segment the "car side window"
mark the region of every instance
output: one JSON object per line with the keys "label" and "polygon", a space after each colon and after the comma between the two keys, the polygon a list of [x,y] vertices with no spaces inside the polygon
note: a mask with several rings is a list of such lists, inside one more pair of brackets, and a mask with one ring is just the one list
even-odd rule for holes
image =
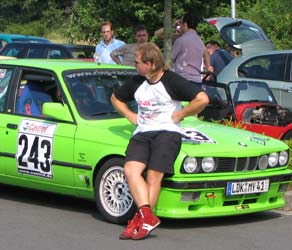
{"label": "car side window", "polygon": [[6,44],[6,42],[4,40],[0,39],[0,51]]}
{"label": "car side window", "polygon": [[68,57],[68,56],[64,50],[60,49],[51,49],[53,50],[49,50],[48,54],[48,58],[55,59],[69,58]]}
{"label": "car side window", "polygon": [[15,110],[16,114],[21,114],[31,116],[42,117],[42,107],[45,102],[60,102],[57,87],[57,85],[52,76],[44,75],[40,75],[28,73],[24,73],[20,82],[17,93],[17,97],[16,106]]}
{"label": "car side window", "polygon": [[10,80],[12,76],[13,70],[11,69],[2,69],[4,68],[0,69],[0,112],[3,112],[4,110],[4,105],[7,99],[7,91]]}
{"label": "car side window", "polygon": [[16,48],[11,48],[7,50],[6,49],[5,55],[8,56],[20,58],[23,58],[25,54],[26,49],[23,47],[14,47]]}
{"label": "car side window", "polygon": [[255,57],[243,63],[238,69],[238,75],[242,77],[248,78],[261,79],[273,80],[282,81],[284,80],[285,71],[285,67],[287,55],[285,54],[279,54],[275,55],[268,55]]}
{"label": "car side window", "polygon": [[45,58],[45,48],[30,48],[28,54],[28,58]]}

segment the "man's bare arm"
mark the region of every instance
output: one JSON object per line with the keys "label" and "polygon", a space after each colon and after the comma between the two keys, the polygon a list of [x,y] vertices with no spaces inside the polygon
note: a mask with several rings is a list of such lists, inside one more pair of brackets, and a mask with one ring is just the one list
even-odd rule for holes
{"label": "man's bare arm", "polygon": [[209,99],[206,93],[204,92],[199,92],[195,98],[186,106],[182,108],[182,109],[178,111],[173,113],[172,118],[172,120],[176,123],[177,123],[184,119],[185,117],[195,115],[201,112],[209,102]]}
{"label": "man's bare arm", "polygon": [[136,113],[129,109],[129,108],[126,103],[123,102],[117,99],[114,94],[112,94],[111,99],[111,101],[116,110],[126,118],[134,125],[137,125],[137,119],[138,117]]}

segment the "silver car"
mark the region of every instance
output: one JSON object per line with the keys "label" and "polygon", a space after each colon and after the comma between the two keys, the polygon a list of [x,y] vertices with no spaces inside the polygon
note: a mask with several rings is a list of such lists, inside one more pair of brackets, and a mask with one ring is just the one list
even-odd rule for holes
{"label": "silver car", "polygon": [[220,33],[223,40],[231,47],[238,50],[241,50],[241,54],[235,58],[221,71],[217,77],[217,81],[223,83],[227,84],[232,81],[249,80],[261,80],[266,82],[272,90],[273,93],[279,104],[292,110],[292,50],[275,50],[274,46],[260,27],[253,22],[243,19],[237,19],[226,17],[220,17],[218,18],[210,18],[206,19],[207,22],[217,28]]}

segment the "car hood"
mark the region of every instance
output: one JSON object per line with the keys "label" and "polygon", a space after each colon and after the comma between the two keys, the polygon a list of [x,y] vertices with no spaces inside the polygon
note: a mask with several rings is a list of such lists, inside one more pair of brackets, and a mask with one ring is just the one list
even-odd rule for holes
{"label": "car hood", "polygon": [[235,18],[227,17],[217,17],[213,18],[208,18],[204,20],[208,23],[213,26],[219,31],[222,38],[229,46],[233,48],[238,50],[242,50],[243,55],[251,54],[255,52],[264,51],[274,50],[276,49],[260,26],[248,20],[244,19]]}
{"label": "car hood", "polygon": [[[263,154],[269,152],[273,147],[276,152],[284,149],[287,145],[280,141],[260,134],[251,132],[243,129],[239,129],[224,125],[214,123],[210,122],[206,122],[198,120],[194,121],[188,120],[182,125],[187,129],[193,129],[200,132],[194,135],[199,138],[199,142],[197,143],[185,141],[183,144],[182,149],[187,155],[206,156],[209,151],[212,156],[221,157],[219,156],[230,157],[243,157],[247,155],[257,156],[257,154]],[[194,144],[198,146],[194,150]]]}
{"label": "car hood", "polygon": [[[275,151],[280,151],[287,148],[287,145],[280,141],[263,135],[244,130],[209,122],[206,122],[194,117],[187,117],[182,124],[186,137],[184,136],[181,153],[180,157],[191,156],[207,156],[208,154],[219,157],[221,156],[228,157],[241,157],[247,154],[255,156],[269,152],[274,148]],[[84,124],[78,133],[83,139],[97,141],[121,148],[123,153],[135,128],[129,121],[123,118],[118,118],[101,121],[91,121]]]}

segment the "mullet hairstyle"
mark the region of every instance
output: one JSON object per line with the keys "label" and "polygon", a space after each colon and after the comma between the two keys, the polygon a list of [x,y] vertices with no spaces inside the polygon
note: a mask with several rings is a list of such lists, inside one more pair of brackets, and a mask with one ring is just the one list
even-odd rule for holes
{"label": "mullet hairstyle", "polygon": [[152,65],[152,67],[150,71],[147,75],[147,77],[151,78],[151,77],[155,76],[158,72],[162,70],[163,71],[167,69],[167,67],[165,63],[163,55],[161,52],[159,47],[155,44],[150,42],[145,42],[147,43],[139,44],[137,50],[141,55],[141,59],[143,63],[150,62]]}

